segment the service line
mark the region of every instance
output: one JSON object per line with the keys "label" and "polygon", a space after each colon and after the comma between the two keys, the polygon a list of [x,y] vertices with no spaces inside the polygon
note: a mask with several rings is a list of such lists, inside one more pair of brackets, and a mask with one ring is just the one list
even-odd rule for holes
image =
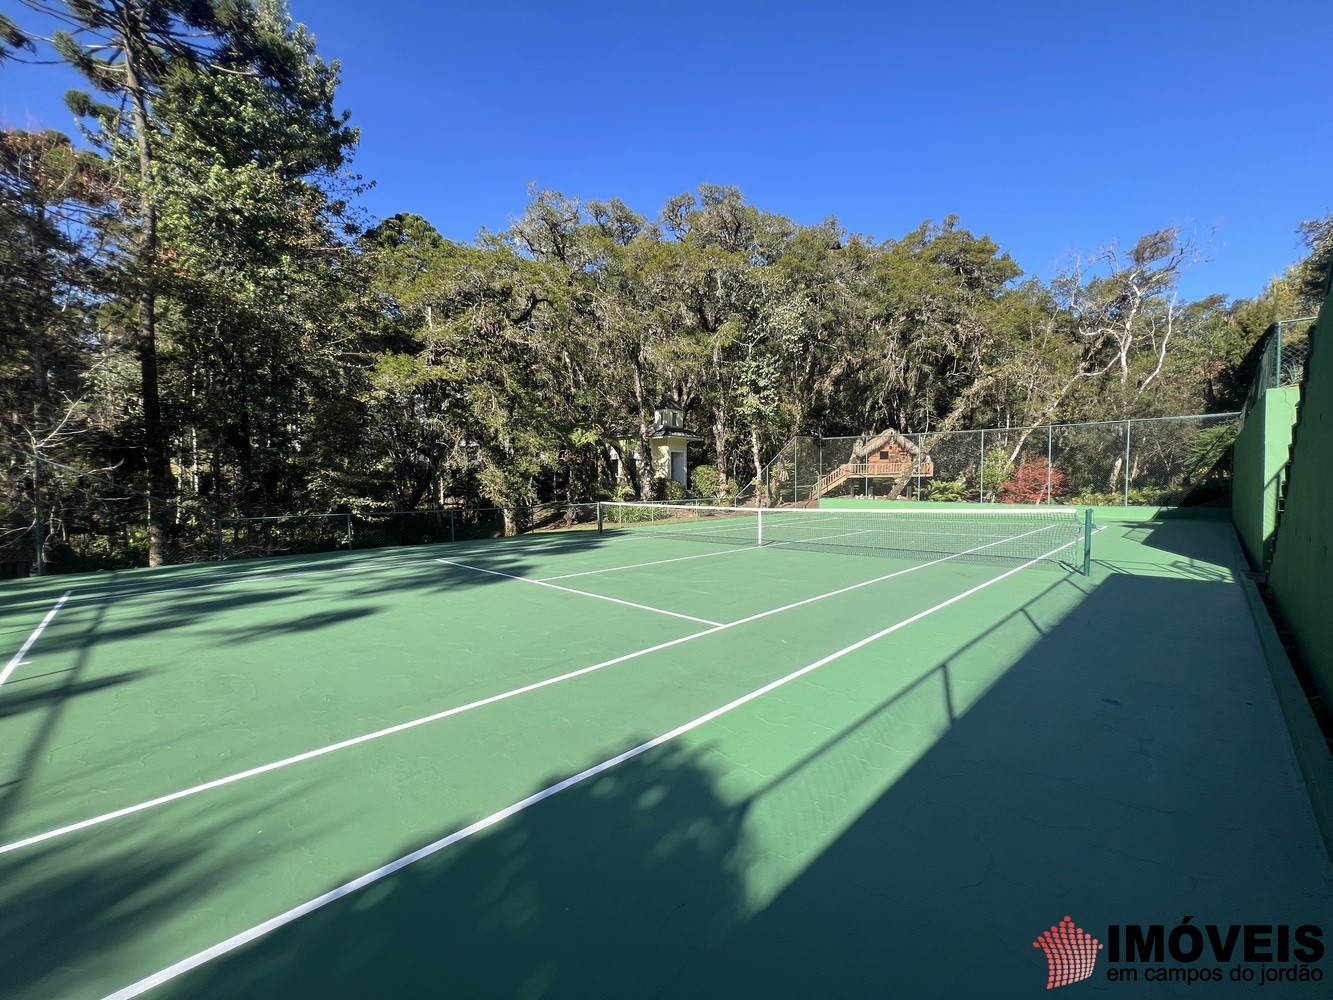
{"label": "service line", "polygon": [[549,588],[555,590],[673,617],[711,626],[722,626],[719,622],[608,596],[561,586],[547,581],[523,577],[495,570],[483,568],[444,558],[437,558],[436,562],[472,571]]}
{"label": "service line", "polygon": [[661,565],[671,563],[693,560],[743,552],[755,551],[760,547],[753,545],[737,545],[736,547],[693,555],[676,557],[626,565],[615,566],[599,569],[546,577],[534,582],[548,582],[586,576],[597,575],[627,570]]}

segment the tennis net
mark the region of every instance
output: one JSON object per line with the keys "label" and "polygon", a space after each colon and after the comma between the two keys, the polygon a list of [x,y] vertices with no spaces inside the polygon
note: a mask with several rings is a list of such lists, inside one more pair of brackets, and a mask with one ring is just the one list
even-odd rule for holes
{"label": "tennis net", "polygon": [[658,537],[672,537],[717,543],[870,553],[971,557],[1020,561],[1041,560],[1072,565],[1086,572],[1090,555],[1091,521],[1074,507],[946,509],[887,508],[880,510],[795,508],[773,509],[692,505],[601,502],[598,508],[598,530],[604,533],[630,533]]}

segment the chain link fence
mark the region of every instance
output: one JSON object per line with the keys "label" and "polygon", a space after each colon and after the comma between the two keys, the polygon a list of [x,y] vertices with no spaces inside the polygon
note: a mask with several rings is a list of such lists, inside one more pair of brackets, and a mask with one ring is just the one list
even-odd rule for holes
{"label": "chain link fence", "polygon": [[853,437],[797,437],[787,443],[739,498],[739,502],[771,506],[812,504],[824,497],[864,497],[919,500],[1064,504],[1099,506],[1175,506],[1191,497],[1196,502],[1225,495],[1230,475],[1225,459],[1237,428],[1239,413],[911,434],[886,433]]}
{"label": "chain link fence", "polygon": [[92,470],[80,469],[49,458],[10,448],[3,455],[0,473],[0,578],[24,577],[32,574],[80,572],[121,569],[148,564],[148,518],[152,507],[166,511],[169,528],[167,559],[174,564],[210,559],[217,546],[213,521],[196,508],[156,498],[137,488],[135,476],[120,467]]}
{"label": "chain link fence", "polygon": [[511,508],[460,507],[406,511],[365,510],[273,516],[217,518],[197,507],[156,499],[136,487],[136,477],[120,468],[87,470],[9,447],[0,458],[0,579],[36,575],[122,569],[148,565],[148,515],[154,505],[169,512],[168,563],[176,564],[215,560],[443,543],[539,532],[577,530],[596,527],[596,504],[553,503]]}
{"label": "chain link fence", "polygon": [[512,508],[475,508],[463,507],[417,510],[273,516],[218,519],[217,525],[217,559],[229,559],[436,544],[545,532],[596,529],[596,503],[552,503]]}
{"label": "chain link fence", "polygon": [[1310,350],[1316,317],[1310,316],[1276,322],[1269,330],[1244,407],[1245,412],[1249,412],[1266,390],[1285,386],[1298,385],[1303,381]]}
{"label": "chain link fence", "polygon": [[[1095,505],[1172,505],[1227,493],[1230,472],[1225,460],[1238,425],[1238,414],[1211,415],[919,434],[883,433],[873,436],[791,439],[736,502],[770,506],[814,504],[822,497],[859,496],[902,499]],[[0,471],[0,578],[121,568],[147,565],[149,506],[159,504],[170,513],[169,563],[439,543],[595,526],[596,504],[555,503],[516,508],[451,508],[409,511],[354,511],[217,519],[198,508],[156,499],[135,487],[135,477],[120,469],[84,470],[11,448]],[[1289,358],[1300,350],[1300,339],[1288,339]]]}

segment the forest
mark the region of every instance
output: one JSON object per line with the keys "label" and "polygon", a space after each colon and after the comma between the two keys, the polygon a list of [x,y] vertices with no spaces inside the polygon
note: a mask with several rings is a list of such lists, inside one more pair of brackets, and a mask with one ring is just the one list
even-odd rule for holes
{"label": "forest", "polygon": [[[29,545],[34,515],[53,558],[61,542],[59,504],[33,505],[44,460],[89,496],[153,498],[102,556],[107,564],[170,562],[183,534],[226,517],[569,502],[660,493],[645,455],[655,404],[671,391],[703,440],[690,454],[700,493],[734,498],[793,435],[854,435],[891,428],[911,433],[1232,411],[1242,406],[1259,341],[1274,321],[1311,312],[1333,261],[1333,216],[1290,222],[1305,255],[1254,299],[1182,298],[1178,281],[1209,249],[1177,224],[1074,260],[1049,281],[1028,275],[998,240],[948,216],[891,236],[852,233],[832,218],[810,225],[749,202],[736,187],[703,182],[655,207],[534,187],[511,219],[465,244],[447,239],[408,206],[390,218],[368,218],[360,200],[372,181],[353,172],[359,129],[335,99],[341,71],[279,0],[24,0],[31,23],[0,17],[0,81],[7,61],[57,58],[80,72],[88,86],[66,97],[76,132],[0,130],[0,440],[0,544]],[[610,460],[622,441],[634,442],[622,464]]]}

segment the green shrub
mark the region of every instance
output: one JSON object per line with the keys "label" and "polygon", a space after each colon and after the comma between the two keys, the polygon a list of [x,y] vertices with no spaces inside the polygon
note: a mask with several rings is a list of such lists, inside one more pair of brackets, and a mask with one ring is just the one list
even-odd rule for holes
{"label": "green shrub", "polygon": [[934,479],[927,485],[925,493],[925,500],[934,501],[955,502],[976,499],[975,492],[966,482],[965,478],[961,475],[952,480]]}
{"label": "green shrub", "polygon": [[682,484],[664,477],[660,477],[653,480],[652,499],[657,501],[678,502],[685,499],[685,490]]}
{"label": "green shrub", "polygon": [[691,475],[691,484],[694,492],[701,497],[714,500],[720,498],[720,475],[717,468],[710,466],[699,466],[694,469]]}

